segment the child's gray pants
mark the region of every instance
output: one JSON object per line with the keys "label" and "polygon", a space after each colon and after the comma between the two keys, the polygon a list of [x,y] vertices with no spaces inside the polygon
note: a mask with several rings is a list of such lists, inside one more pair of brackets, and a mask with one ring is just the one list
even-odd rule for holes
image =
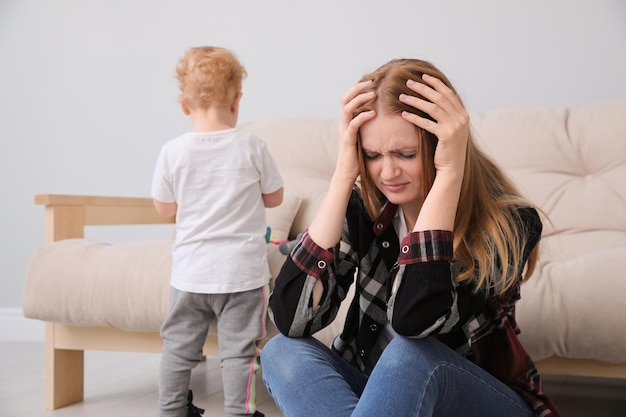
{"label": "child's gray pants", "polygon": [[220,294],[200,294],[183,292],[171,287],[169,310],[161,329],[161,335],[164,341],[160,370],[159,393],[159,412],[161,417],[186,417],[187,394],[189,387],[191,371],[203,357],[202,350],[211,322],[217,318],[217,331],[222,372],[225,412],[228,417],[251,415],[256,411],[256,374],[259,367],[257,341],[265,335],[265,322],[269,289],[269,285],[257,289],[238,293]]}

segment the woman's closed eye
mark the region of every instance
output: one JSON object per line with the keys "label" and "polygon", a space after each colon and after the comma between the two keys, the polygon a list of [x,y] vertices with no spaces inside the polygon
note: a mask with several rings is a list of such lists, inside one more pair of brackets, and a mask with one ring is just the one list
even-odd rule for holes
{"label": "woman's closed eye", "polygon": [[416,152],[405,153],[403,152],[397,152],[396,155],[404,159],[413,159],[417,156]]}
{"label": "woman's closed eye", "polygon": [[364,152],[363,155],[365,160],[374,160],[378,159],[381,155],[380,153],[368,152]]}
{"label": "woman's closed eye", "polygon": [[[404,152],[396,151],[398,152],[394,152],[391,154],[402,159],[413,159],[417,156],[416,152]],[[368,160],[375,160],[381,157],[382,155],[381,153],[371,152],[364,152],[363,154],[365,159]]]}

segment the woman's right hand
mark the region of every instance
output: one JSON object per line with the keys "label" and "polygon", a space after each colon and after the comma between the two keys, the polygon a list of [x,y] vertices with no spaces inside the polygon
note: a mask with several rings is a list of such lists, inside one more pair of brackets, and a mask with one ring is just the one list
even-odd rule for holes
{"label": "woman's right hand", "polygon": [[353,116],[357,108],[371,100],[375,97],[374,91],[362,92],[371,85],[372,81],[368,80],[357,83],[343,97],[341,103],[342,106],[339,123],[339,145],[337,163],[335,171],[335,178],[353,183],[355,182],[359,174],[359,166],[357,152],[357,135],[360,128],[364,123],[374,118],[376,114],[374,110],[363,112],[354,117]]}
{"label": "woman's right hand", "polygon": [[363,112],[353,118],[354,112],[363,104],[375,98],[375,93],[365,93],[364,90],[371,86],[371,81],[365,81],[357,84],[348,91],[342,100],[342,109],[339,124],[339,141],[336,167],[325,197],[320,206],[317,213],[308,229],[310,238],[319,246],[326,249],[334,247],[340,240],[343,228],[345,215],[352,189],[359,174],[359,167],[357,151],[357,133],[363,124],[376,116],[374,111]]}

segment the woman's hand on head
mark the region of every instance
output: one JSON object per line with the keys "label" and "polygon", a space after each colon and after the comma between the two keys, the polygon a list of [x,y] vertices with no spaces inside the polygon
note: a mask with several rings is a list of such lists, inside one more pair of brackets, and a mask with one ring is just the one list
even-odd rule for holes
{"label": "woman's hand on head", "polygon": [[[339,137],[337,161],[335,170],[326,194],[308,230],[310,238],[319,246],[326,249],[332,248],[340,241],[344,223],[346,210],[355,181],[359,174],[359,166],[357,150],[357,134],[362,125],[376,116],[374,111],[363,112],[353,117],[358,108],[375,97],[375,93],[364,93],[365,89],[372,85],[370,80],[355,85],[346,93],[341,102],[342,106],[339,124]],[[319,301],[319,294],[323,289],[319,279],[314,292],[314,309]]]}
{"label": "woman's hand on head", "polygon": [[403,95],[399,97],[400,101],[424,112],[432,117],[435,121],[423,118],[413,113],[403,112],[402,116],[408,121],[438,137],[438,142],[434,158],[435,167],[438,173],[449,171],[462,176],[464,169],[466,154],[466,148],[469,135],[469,116],[459,96],[439,79],[424,73],[422,79],[425,84],[412,80],[407,80],[407,86],[412,90],[425,98],[425,100],[415,96]]}
{"label": "woman's hand on head", "polygon": [[366,92],[362,91],[371,85],[371,80],[356,83],[344,96],[341,102],[342,106],[339,123],[339,143],[338,156],[335,175],[348,181],[354,182],[359,174],[359,167],[357,151],[357,135],[360,128],[364,123],[375,117],[375,111],[362,112],[355,117],[353,117],[355,110],[375,97],[375,92]]}

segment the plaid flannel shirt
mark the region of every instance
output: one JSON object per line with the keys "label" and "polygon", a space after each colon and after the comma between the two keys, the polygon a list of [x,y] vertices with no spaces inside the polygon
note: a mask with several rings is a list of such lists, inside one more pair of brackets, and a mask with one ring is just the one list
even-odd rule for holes
{"label": "plaid flannel shirt", "polygon": [[[395,331],[407,337],[435,337],[465,357],[487,370],[519,393],[530,405],[539,417],[560,416],[554,404],[545,396],[537,370],[518,340],[514,306],[519,297],[520,276],[512,289],[503,295],[494,298],[474,290],[471,284],[457,284],[454,278],[459,271],[459,264],[453,261],[453,233],[448,231],[429,231],[410,233],[400,243],[393,222],[398,208],[388,202],[377,220],[372,222],[366,212],[359,190],[355,188],[348,206],[341,241],[336,247],[326,250],[316,245],[305,232],[291,253],[277,278],[274,291],[270,299],[270,315],[280,331],[289,337],[308,337],[334,320],[351,284],[356,283],[355,294],[348,311],[342,333],[335,338],[332,347],[346,360],[368,375],[383,351],[379,338],[390,321]],[[535,209],[519,208],[520,218],[527,223],[534,241],[528,241],[526,257],[538,241],[541,233],[541,223]],[[312,306],[312,289],[319,279],[325,288],[317,309]],[[419,280],[410,277],[421,275]]]}

